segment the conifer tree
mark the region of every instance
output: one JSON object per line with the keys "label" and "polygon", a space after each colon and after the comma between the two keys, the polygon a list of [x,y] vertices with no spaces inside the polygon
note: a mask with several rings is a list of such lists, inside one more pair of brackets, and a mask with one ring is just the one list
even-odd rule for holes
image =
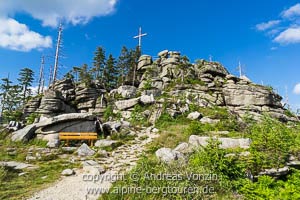
{"label": "conifer tree", "polygon": [[118,72],[116,68],[116,62],[114,57],[110,54],[106,64],[105,82],[105,84],[106,88],[111,89],[116,87],[117,86]]}
{"label": "conifer tree", "polygon": [[23,103],[25,103],[30,95],[31,95],[31,91],[30,86],[32,86],[32,83],[34,79],[34,71],[29,68],[22,68],[19,74],[19,79],[18,77],[19,84],[22,89],[22,99]]}
{"label": "conifer tree", "polygon": [[117,63],[117,67],[119,74],[118,85],[124,85],[126,75],[128,74],[130,67],[130,56],[131,56],[129,51],[128,50],[125,46],[123,46],[121,52],[121,53],[118,59]]}
{"label": "conifer tree", "polygon": [[105,60],[106,60],[105,56],[105,52],[104,48],[98,46],[94,54],[94,63],[93,61],[94,68],[91,69],[91,70],[94,74],[96,80],[98,80],[103,83],[104,76],[105,72]]}
{"label": "conifer tree", "polygon": [[83,65],[80,70],[79,74],[79,78],[80,82],[85,83],[85,84],[87,87],[91,86],[92,80],[92,76],[89,70],[88,71],[88,66],[87,64],[83,64]]}
{"label": "conifer tree", "polygon": [[136,74],[138,61],[141,55],[141,52],[139,47],[138,47],[134,50],[130,50],[130,59],[129,64],[130,62],[130,67],[128,75],[128,81],[129,79],[132,83],[132,85],[135,85],[136,79]]}
{"label": "conifer tree", "polygon": [[7,107],[7,105],[8,93],[11,87],[12,82],[8,79],[10,78],[3,78],[1,79],[2,83],[0,85],[1,94],[0,92],[1,99],[1,117],[3,112]]}

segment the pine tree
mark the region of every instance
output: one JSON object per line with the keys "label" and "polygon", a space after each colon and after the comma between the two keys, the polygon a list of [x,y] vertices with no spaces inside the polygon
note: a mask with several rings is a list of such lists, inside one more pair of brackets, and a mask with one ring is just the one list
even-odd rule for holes
{"label": "pine tree", "polygon": [[86,64],[84,64],[81,68],[79,72],[79,78],[80,82],[85,84],[87,87],[91,86],[92,80],[92,76],[89,70],[88,69],[88,65]]}
{"label": "pine tree", "polygon": [[105,56],[105,52],[104,48],[98,46],[94,54],[94,63],[93,61],[94,69],[93,67],[91,71],[94,72],[95,79],[98,80],[103,83],[104,76],[105,72],[105,60],[106,60]]}
{"label": "pine tree", "polygon": [[72,69],[72,72],[75,79],[75,82],[78,82],[78,74],[81,70],[81,68],[79,67],[74,66]]}
{"label": "pine tree", "polygon": [[184,56],[180,57],[180,62],[178,66],[180,70],[181,77],[181,81],[182,83],[184,82],[184,78],[185,70],[191,65],[188,57],[187,56]]}
{"label": "pine tree", "polygon": [[131,56],[129,51],[128,50],[125,46],[123,46],[121,52],[121,53],[118,59],[117,64],[117,68],[119,72],[120,77],[119,77],[118,81],[118,85],[124,85],[126,75],[128,74],[130,67],[130,56]]}
{"label": "pine tree", "polygon": [[22,102],[24,105],[24,95],[23,91],[25,89],[21,86],[17,85],[12,85],[9,90],[7,94],[7,98],[8,97],[6,101],[6,109],[4,110],[10,111],[8,112],[13,111],[18,109],[22,106]]}
{"label": "pine tree", "polygon": [[118,72],[116,69],[116,62],[112,55],[113,54],[110,54],[106,64],[106,72],[104,77],[105,83],[106,88],[111,89],[116,87],[117,86]]}
{"label": "pine tree", "polygon": [[136,81],[136,74],[138,61],[141,55],[141,52],[139,47],[138,47],[134,50],[130,50],[130,62],[129,60],[130,65],[130,69],[128,75],[128,79],[132,81],[132,85],[134,86]]}
{"label": "pine tree", "polygon": [[1,100],[1,117],[3,112],[6,108],[7,110],[7,105],[8,93],[11,87],[12,82],[8,79],[10,78],[5,78],[1,79],[2,83],[0,85],[1,94],[0,92]]}
{"label": "pine tree", "polygon": [[31,95],[31,91],[30,86],[32,86],[32,83],[34,79],[34,71],[29,68],[24,68],[23,70],[22,68],[19,74],[20,77],[18,79],[20,87],[22,87],[22,99],[23,103],[25,103],[30,95]]}

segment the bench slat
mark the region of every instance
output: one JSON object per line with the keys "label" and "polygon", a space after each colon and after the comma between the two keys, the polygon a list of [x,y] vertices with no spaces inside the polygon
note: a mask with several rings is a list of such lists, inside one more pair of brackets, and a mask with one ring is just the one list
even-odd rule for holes
{"label": "bench slat", "polygon": [[59,139],[62,140],[97,140],[97,136],[59,136]]}
{"label": "bench slat", "polygon": [[59,135],[62,136],[69,136],[70,135],[71,136],[76,135],[81,136],[86,135],[90,135],[97,136],[97,133],[91,132],[60,132]]}

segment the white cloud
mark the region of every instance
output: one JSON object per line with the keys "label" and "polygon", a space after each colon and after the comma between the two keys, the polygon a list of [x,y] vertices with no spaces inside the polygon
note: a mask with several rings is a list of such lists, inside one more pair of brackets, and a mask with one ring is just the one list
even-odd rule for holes
{"label": "white cloud", "polygon": [[274,40],[276,42],[282,44],[287,44],[300,43],[300,27],[296,27],[294,28],[289,28],[279,34]]}
{"label": "white cloud", "polygon": [[10,1],[1,2],[0,7],[0,13],[8,15],[12,15],[19,12],[24,12],[30,14],[34,18],[42,21],[43,25],[46,26],[57,27],[60,20],[66,23],[70,23],[73,25],[84,24],[91,20],[94,17],[104,16],[109,14],[114,11],[117,0],[71,0],[25,0],[8,0]]}
{"label": "white cloud", "polygon": [[300,16],[300,3],[297,4],[285,10],[281,13],[281,16],[284,18],[291,18],[295,17]]}
{"label": "white cloud", "polygon": [[277,25],[282,21],[279,20],[273,20],[263,23],[261,23],[256,25],[256,29],[259,31],[264,31],[273,27]]}
{"label": "white cloud", "polygon": [[52,40],[50,36],[43,36],[36,32],[29,30],[29,28],[24,24],[22,24],[15,20],[11,18],[0,18],[0,47],[19,51],[29,51],[33,49],[37,49],[48,48],[52,46]]}
{"label": "white cloud", "polygon": [[293,93],[295,94],[300,95],[300,83],[298,83],[294,86]]}

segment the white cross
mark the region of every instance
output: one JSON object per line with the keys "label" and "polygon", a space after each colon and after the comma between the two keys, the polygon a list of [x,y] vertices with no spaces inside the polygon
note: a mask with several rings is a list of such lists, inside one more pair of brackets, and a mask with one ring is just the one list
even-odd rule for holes
{"label": "white cross", "polygon": [[142,33],[142,29],[140,26],[139,30],[139,34],[137,34],[139,35],[132,37],[136,39],[137,37],[139,41],[138,42],[138,46],[141,50],[141,41],[142,37],[147,35],[147,33]]}
{"label": "white cross", "polygon": [[239,63],[238,67],[240,78],[242,77],[242,68],[240,60]]}

